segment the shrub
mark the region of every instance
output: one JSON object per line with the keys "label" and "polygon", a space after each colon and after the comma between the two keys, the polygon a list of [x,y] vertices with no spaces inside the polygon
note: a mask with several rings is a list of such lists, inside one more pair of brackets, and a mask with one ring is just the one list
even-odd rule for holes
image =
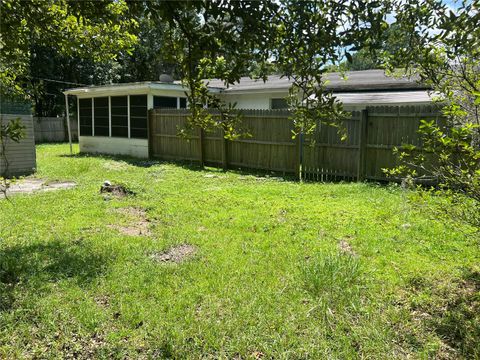
{"label": "shrub", "polygon": [[445,213],[449,213],[454,217],[464,220],[473,225],[480,228],[480,148],[476,138],[479,126],[468,122],[460,125],[454,125],[442,127],[432,121],[422,121],[419,131],[423,144],[419,147],[412,145],[405,145],[401,150],[395,149],[401,164],[397,168],[385,170],[388,175],[405,177],[406,183],[411,185],[425,177],[432,178],[436,181],[436,188],[417,188],[421,190],[426,190],[435,195],[442,195],[446,198],[441,207]]}

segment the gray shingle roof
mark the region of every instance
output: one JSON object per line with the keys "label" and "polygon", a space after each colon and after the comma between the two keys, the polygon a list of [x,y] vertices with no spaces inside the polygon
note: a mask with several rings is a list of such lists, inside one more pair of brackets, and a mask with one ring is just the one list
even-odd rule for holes
{"label": "gray shingle roof", "polygon": [[336,93],[335,96],[345,105],[389,105],[422,104],[430,104],[433,96],[439,95],[434,93],[430,94],[429,91],[423,90],[398,90],[396,91],[366,92],[360,92],[348,93],[344,92]]}
{"label": "gray shingle roof", "polygon": [[[404,77],[400,78],[395,78],[386,76],[383,70],[366,70],[364,71],[352,71],[346,73],[347,80],[342,78],[340,73],[327,73],[326,78],[328,81],[327,88],[336,92],[347,91],[386,90],[403,89],[427,89],[425,85],[419,83],[415,80]],[[209,81],[209,87],[222,88],[227,92],[262,90],[276,90],[287,89],[292,85],[293,80],[277,75],[271,75],[265,83],[262,79],[256,80],[246,77],[242,77],[239,83],[229,85],[227,89],[224,84],[220,79],[214,79]]]}

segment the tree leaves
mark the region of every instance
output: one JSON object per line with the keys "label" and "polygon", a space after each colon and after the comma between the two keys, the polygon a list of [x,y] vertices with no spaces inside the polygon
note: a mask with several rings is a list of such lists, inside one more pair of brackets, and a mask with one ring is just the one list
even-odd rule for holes
{"label": "tree leaves", "polygon": [[133,32],[137,24],[136,20],[125,16],[128,8],[124,0],[91,2],[70,2],[66,0],[49,1],[37,0],[30,1],[28,5],[19,0],[5,0],[0,3],[2,14],[2,21],[0,25],[2,37],[0,60],[0,85],[4,94],[25,93],[25,87],[18,88],[18,79],[28,76],[28,65],[31,49],[35,46],[50,47],[63,56],[86,58],[99,62],[115,59],[120,51],[127,50],[135,44],[137,39]]}

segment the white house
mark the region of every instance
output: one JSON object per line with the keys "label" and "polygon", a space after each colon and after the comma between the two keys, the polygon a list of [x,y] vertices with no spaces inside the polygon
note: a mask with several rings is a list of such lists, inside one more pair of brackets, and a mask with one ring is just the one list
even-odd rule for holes
{"label": "white house", "polygon": [[[383,70],[349,71],[345,80],[339,73],[330,73],[326,75],[327,84],[326,88],[333,91],[336,97],[343,102],[345,108],[349,110],[360,110],[373,105],[392,105],[427,104],[431,102],[427,86],[407,78],[397,78],[387,77]],[[269,77],[267,82],[246,78],[241,78],[240,82],[226,88],[220,80],[209,81],[209,86],[221,89],[220,96],[227,101],[237,102],[237,108],[244,109],[273,109],[286,107],[285,99],[293,82],[287,78],[273,75]]]}
{"label": "white house", "polygon": [[[130,155],[144,158],[148,157],[148,123],[147,114],[149,109],[160,108],[187,108],[187,102],[185,94],[186,90],[180,83],[169,81],[168,77],[161,77],[163,81],[117,84],[85,87],[66,90],[64,94],[75,96],[77,101],[80,151],[87,152]],[[431,102],[428,87],[406,78],[399,79],[385,76],[383,70],[367,70],[347,73],[347,80],[343,79],[338,73],[327,74],[327,88],[333,91],[337,98],[344,103],[346,110],[359,110],[371,105],[410,105],[427,104]],[[240,82],[226,87],[222,80],[212,80],[208,82],[208,89],[227,102],[236,103],[238,109],[279,109],[286,108],[285,98],[292,83],[288,78],[277,76],[270,76],[267,81],[241,78]]]}
{"label": "white house", "polygon": [[65,95],[75,95],[77,103],[77,110],[80,152],[87,152],[130,155],[144,158],[148,157],[148,149],[147,128],[148,124],[147,113],[149,109],[158,108],[187,108],[185,90],[182,85],[170,82],[141,82],[137,83],[114,84],[99,86],[91,86],[66,90]]}

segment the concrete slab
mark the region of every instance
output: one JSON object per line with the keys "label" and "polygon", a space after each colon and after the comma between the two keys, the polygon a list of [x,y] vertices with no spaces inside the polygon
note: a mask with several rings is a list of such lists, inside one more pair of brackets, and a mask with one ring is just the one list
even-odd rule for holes
{"label": "concrete slab", "polygon": [[[6,192],[8,196],[17,194],[21,193],[25,193],[29,194],[41,191],[52,191],[72,188],[76,186],[76,182],[66,181],[56,181],[50,182],[46,180],[42,179],[30,178],[32,179],[24,179],[16,181],[10,185]],[[3,190],[0,194],[0,198],[4,197]],[[2,185],[0,185],[1,190]]]}

